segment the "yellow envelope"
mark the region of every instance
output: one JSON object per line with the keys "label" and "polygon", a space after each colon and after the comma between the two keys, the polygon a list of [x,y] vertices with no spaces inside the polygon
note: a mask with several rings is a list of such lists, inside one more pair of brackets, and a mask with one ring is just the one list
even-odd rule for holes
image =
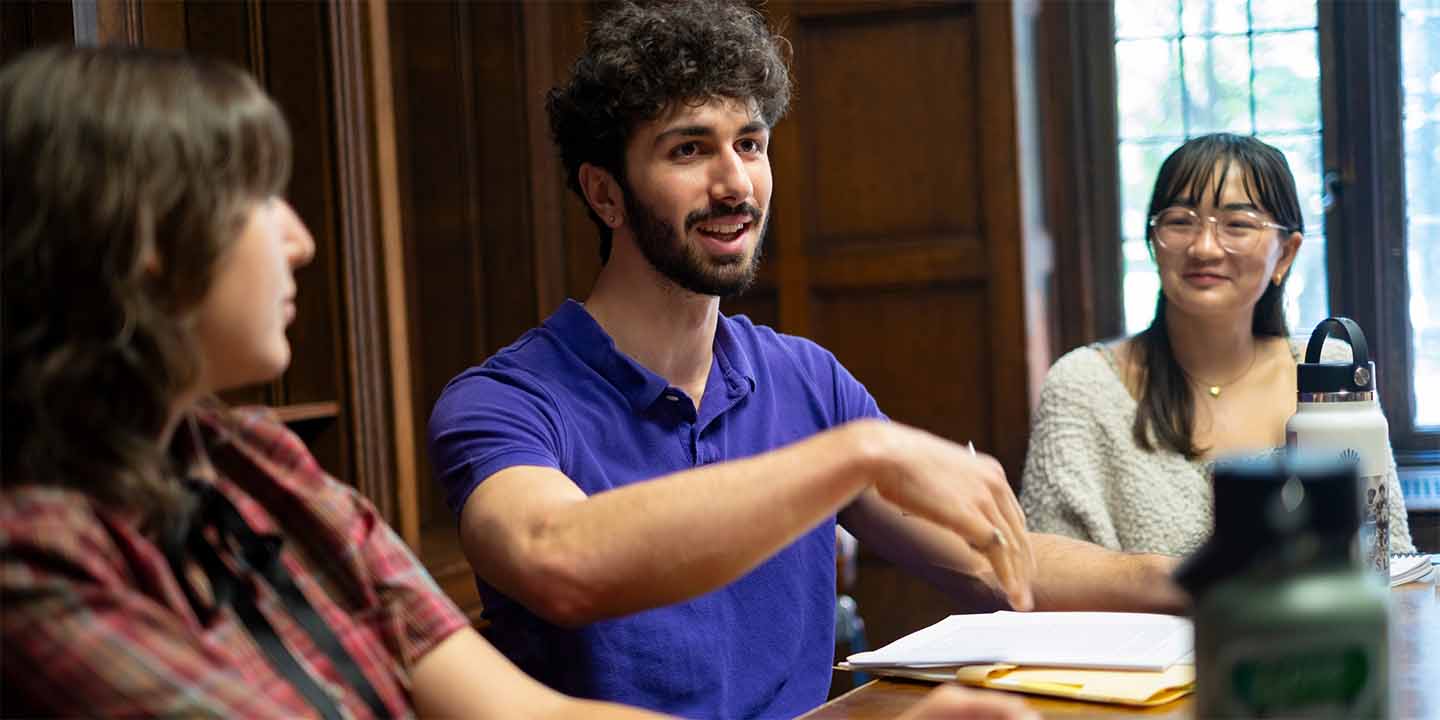
{"label": "yellow envelope", "polygon": [[1194,665],[1177,664],[1164,671],[1139,671],[1027,667],[1005,664],[963,666],[957,669],[954,676],[960,683],[988,688],[1082,700],[1142,706],[1152,706],[1167,703],[1193,691],[1195,678]]}

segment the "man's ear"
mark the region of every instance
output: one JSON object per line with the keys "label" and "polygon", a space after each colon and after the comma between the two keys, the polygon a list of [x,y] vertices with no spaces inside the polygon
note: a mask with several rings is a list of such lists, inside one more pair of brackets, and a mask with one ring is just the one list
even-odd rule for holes
{"label": "man's ear", "polygon": [[579,183],[588,204],[607,226],[613,230],[624,224],[625,219],[623,191],[615,178],[608,170],[589,163],[582,163],[578,171]]}

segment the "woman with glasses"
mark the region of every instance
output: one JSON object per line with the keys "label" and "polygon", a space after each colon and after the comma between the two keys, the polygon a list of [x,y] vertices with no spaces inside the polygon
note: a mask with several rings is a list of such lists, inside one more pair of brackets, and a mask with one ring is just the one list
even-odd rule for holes
{"label": "woman with glasses", "polygon": [[[1213,526],[1209,467],[1216,456],[1266,452],[1285,443],[1284,426],[1296,407],[1296,366],[1303,352],[1304,338],[1291,339],[1283,311],[1285,281],[1303,241],[1303,222],[1292,173],[1281,152],[1249,136],[1215,134],[1193,138],[1171,154],[1162,165],[1149,204],[1146,234],[1162,282],[1153,322],[1137,336],[1075,349],[1055,363],[1044,384],[1027,455],[1021,500],[1031,529],[1073,536],[1118,550],[1186,554],[1202,544]],[[1392,460],[1389,478],[1391,544],[1396,552],[1413,550]],[[1348,347],[1338,341],[1326,344],[1324,360],[1348,359]]]}

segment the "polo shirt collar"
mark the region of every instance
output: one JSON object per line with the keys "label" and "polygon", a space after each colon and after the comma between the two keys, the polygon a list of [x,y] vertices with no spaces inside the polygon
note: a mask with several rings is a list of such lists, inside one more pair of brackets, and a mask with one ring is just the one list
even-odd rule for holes
{"label": "polo shirt collar", "polygon": [[737,322],[721,314],[718,319],[714,345],[715,355],[727,387],[727,392],[732,398],[754,391],[756,383],[752,362],[742,343],[738,341],[734,327]]}
{"label": "polo shirt collar", "polygon": [[[589,367],[606,380],[624,396],[635,412],[645,412],[671,387],[664,378],[644,367],[617,349],[613,340],[579,302],[569,298],[544,324]],[[733,321],[721,314],[718,320],[714,345],[716,364],[725,383],[727,396],[736,397],[753,391],[755,386],[753,366],[748,354],[737,340],[731,326]]]}

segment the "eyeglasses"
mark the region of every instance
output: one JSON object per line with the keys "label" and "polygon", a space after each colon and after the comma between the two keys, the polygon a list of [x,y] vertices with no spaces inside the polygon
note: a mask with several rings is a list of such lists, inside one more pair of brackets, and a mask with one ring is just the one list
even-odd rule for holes
{"label": "eyeglasses", "polygon": [[1202,216],[1192,209],[1180,205],[1163,210],[1151,217],[1149,224],[1153,231],[1155,242],[1166,250],[1184,250],[1201,235],[1207,223],[1216,224],[1214,236],[1222,249],[1231,254],[1243,254],[1252,251],[1267,229],[1290,230],[1286,226],[1271,222],[1258,213],[1248,210],[1219,210],[1212,215]]}

